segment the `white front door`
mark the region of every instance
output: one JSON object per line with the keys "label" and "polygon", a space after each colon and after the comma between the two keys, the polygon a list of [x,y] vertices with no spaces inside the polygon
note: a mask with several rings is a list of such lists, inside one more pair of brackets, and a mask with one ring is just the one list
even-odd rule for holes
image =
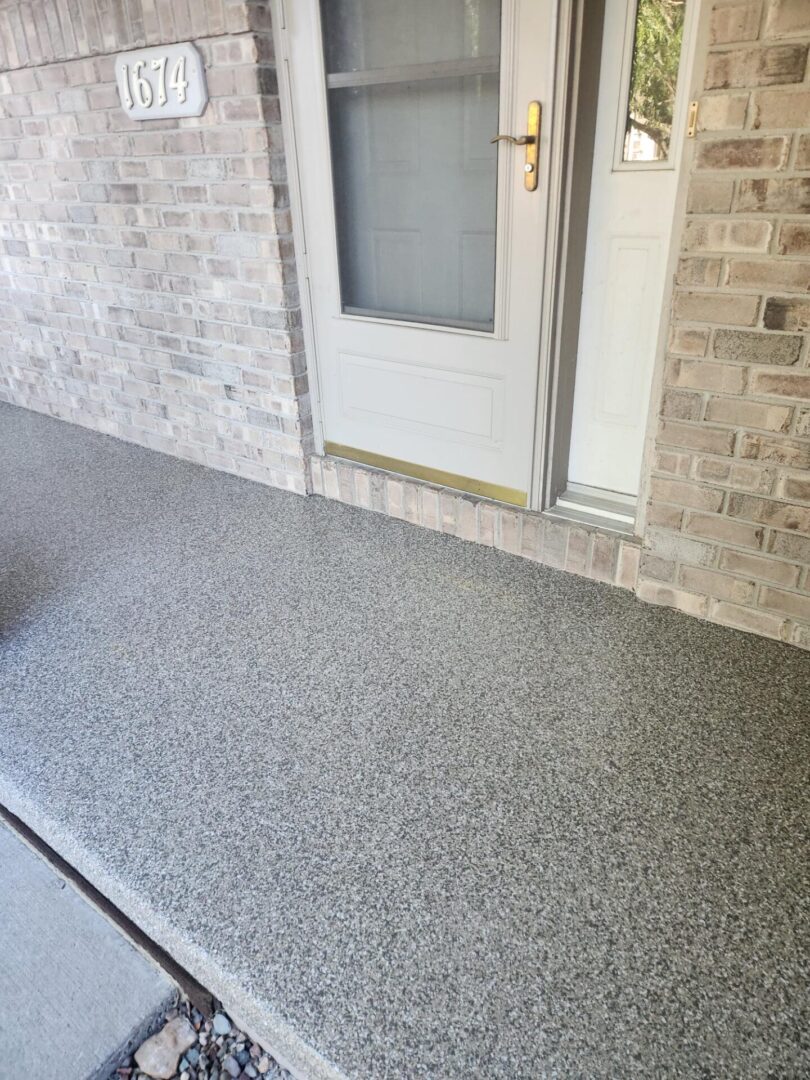
{"label": "white front door", "polygon": [[[303,230],[302,258],[309,297],[325,450],[526,506],[529,497],[535,432],[556,6],[551,0],[297,0],[284,13]],[[497,133],[526,136],[530,102],[543,106],[537,166],[527,173],[535,146],[491,141]]]}
{"label": "white front door", "polygon": [[699,0],[606,0],[605,16],[582,301],[568,483],[636,496],[638,489],[676,193],[677,171],[686,118],[690,32]]}

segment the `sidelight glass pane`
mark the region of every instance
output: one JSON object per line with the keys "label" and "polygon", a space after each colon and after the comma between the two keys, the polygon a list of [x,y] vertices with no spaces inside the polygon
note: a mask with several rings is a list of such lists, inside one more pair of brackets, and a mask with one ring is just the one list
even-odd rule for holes
{"label": "sidelight glass pane", "polygon": [[500,27],[500,0],[321,0],[342,305],[345,312],[491,330],[494,319],[497,150],[490,140],[498,130]]}
{"label": "sidelight glass pane", "polygon": [[669,154],[685,15],[685,0],[639,0],[637,9],[629,96],[622,161],[629,162],[667,161]]}

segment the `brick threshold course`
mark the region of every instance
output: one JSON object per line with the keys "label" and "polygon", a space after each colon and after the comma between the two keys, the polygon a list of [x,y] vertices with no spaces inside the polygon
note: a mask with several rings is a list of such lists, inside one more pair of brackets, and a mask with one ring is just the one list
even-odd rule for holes
{"label": "brick threshold course", "polygon": [[631,590],[635,587],[641,550],[639,537],[627,536],[582,523],[562,521],[545,514],[529,511],[341,459],[314,455],[310,460],[312,493],[470,541],[524,557],[544,565]]}
{"label": "brick threshold course", "polygon": [[[689,615],[808,648],[807,630],[802,623],[774,615],[757,622],[756,613],[741,605],[712,598],[708,589],[733,588],[734,577],[722,569],[767,575],[786,584],[798,582],[800,569],[790,578],[790,568],[775,560],[760,559],[759,565],[748,567],[746,552],[728,549],[719,571],[698,571],[686,579],[707,590],[702,595],[648,580],[640,580],[639,567],[644,559],[649,570],[656,556],[644,547],[641,537],[624,535],[605,528],[525,510],[341,459],[314,455],[310,459],[311,493],[517,555],[550,567],[633,591],[642,601],[677,608]],[[796,596],[801,603],[803,593],[773,589],[774,598]],[[773,601],[764,584],[762,599],[765,603]]]}

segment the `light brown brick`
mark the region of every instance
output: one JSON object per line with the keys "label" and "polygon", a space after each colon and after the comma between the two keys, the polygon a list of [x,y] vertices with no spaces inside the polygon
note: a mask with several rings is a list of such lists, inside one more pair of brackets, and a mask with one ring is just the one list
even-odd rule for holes
{"label": "light brown brick", "polygon": [[695,479],[712,483],[727,484],[730,478],[732,463],[732,459],[724,458],[705,457],[695,459],[694,466],[694,475]]}
{"label": "light brown brick", "polygon": [[652,579],[660,582],[671,583],[675,581],[678,565],[676,561],[662,558],[650,552],[643,552],[640,558],[639,574],[642,579]]}
{"label": "light brown brick", "polygon": [[[457,500],[457,528],[456,535],[467,541],[475,541],[477,537],[477,521],[476,504],[473,499],[462,496]],[[404,512],[404,497],[403,499],[403,514]]]}
{"label": "light brown brick", "polygon": [[708,457],[696,459],[694,474],[695,479],[757,494],[771,494],[774,484],[774,473],[771,469],[739,462],[733,459],[722,459]]}
{"label": "light brown brick", "polygon": [[[440,528],[442,532],[452,535],[456,535],[457,527],[457,496],[452,491],[442,490],[439,495],[440,519]],[[518,546],[517,537],[518,520],[516,514],[502,515],[508,518],[506,531],[506,542],[510,545],[504,549],[516,552]]]}
{"label": "light brown brick", "polygon": [[810,475],[805,474],[797,476],[783,476],[780,481],[778,493],[780,497],[790,501],[799,501],[810,502]]}
{"label": "light brown brick", "polygon": [[656,449],[653,466],[654,470],[672,475],[684,477],[688,476],[692,459],[690,454],[681,453],[677,453],[670,451],[664,451]]}
{"label": "light brown brick", "polygon": [[799,137],[797,149],[795,157],[795,168],[802,171],[810,169],[810,134],[804,134]]}
{"label": "light brown brick", "polygon": [[782,559],[803,564],[810,564],[810,538],[792,533],[778,532],[772,532],[768,544],[768,552]]}
{"label": "light brown brick", "polygon": [[762,607],[793,617],[810,621],[810,595],[786,591],[770,586],[764,586],[760,592],[759,603]]}
{"label": "light brown brick", "polygon": [[774,38],[793,35],[810,35],[810,11],[806,0],[769,0],[765,23],[764,36]]}
{"label": "light brown brick", "polygon": [[371,509],[371,492],[370,475],[366,470],[358,469],[355,476],[355,501],[357,506],[367,509]]}
{"label": "light brown brick", "polygon": [[535,515],[526,515],[523,519],[521,534],[521,555],[535,561],[540,560],[542,551],[542,519]]}
{"label": "light brown brick", "polygon": [[780,226],[778,241],[778,250],[780,254],[793,255],[810,254],[810,223],[800,222],[785,222]]}
{"label": "light brown brick", "polygon": [[679,259],[676,275],[676,283],[682,285],[716,286],[719,284],[722,267],[722,260],[718,258],[691,257]]}
{"label": "light brown brick", "polygon": [[751,87],[803,81],[807,57],[807,46],[803,44],[782,45],[715,52],[709,54],[704,85],[707,90]]}
{"label": "light brown brick", "polygon": [[676,531],[680,531],[683,522],[684,510],[678,507],[656,504],[648,506],[647,515],[647,523],[648,527],[659,527]]}
{"label": "light brown brick", "polygon": [[596,580],[610,583],[614,581],[618,556],[619,542],[617,537],[597,533],[592,536],[591,552],[590,576]]}
{"label": "light brown brick", "polygon": [[678,578],[679,584],[690,592],[704,594],[714,598],[745,604],[753,600],[757,588],[753,581],[737,578],[713,571],[694,567],[681,567]]}
{"label": "light brown brick", "polygon": [[746,577],[765,581],[786,586],[795,586],[798,582],[800,570],[798,566],[781,560],[737,551],[730,549],[724,549],[721,553],[719,565],[721,569]]}
{"label": "light brown brick", "polygon": [[685,522],[686,533],[727,544],[761,550],[765,533],[762,527],[742,523],[724,516],[690,513]]}
{"label": "light brown brick", "polygon": [[727,268],[727,284],[734,287],[791,290],[802,292],[810,292],[810,262],[775,259],[771,258],[754,260],[730,259]]}
{"label": "light brown brick", "polygon": [[715,170],[724,169],[777,170],[784,167],[790,146],[790,136],[764,136],[762,137],[742,137],[722,139],[707,139],[700,142],[697,149],[696,164],[697,169]]}
{"label": "light brown brick", "polygon": [[703,406],[703,396],[698,393],[693,393],[669,389],[664,391],[660,413],[662,417],[676,419],[697,420],[701,418]]}
{"label": "light brown brick", "polygon": [[771,405],[729,397],[714,397],[709,400],[706,411],[706,421],[729,424],[734,426],[784,432],[789,429],[793,414],[791,407]]}
{"label": "light brown brick", "polygon": [[763,324],[766,328],[771,330],[804,332],[810,329],[810,300],[791,297],[769,297],[766,302],[763,314]]}
{"label": "light brown brick", "polygon": [[739,518],[771,526],[776,528],[803,533],[810,533],[810,508],[741,494],[731,494],[727,511],[730,517]]}
{"label": "light brown brick", "polygon": [[683,507],[713,511],[719,511],[725,495],[722,490],[688,482],[658,478],[653,478],[651,485],[651,493],[653,502],[671,503]]}
{"label": "light brown brick", "polygon": [[699,102],[697,125],[699,131],[710,131],[741,130],[745,125],[746,112],[749,95],[745,93],[725,94],[704,95]]}
{"label": "light brown brick", "polygon": [[754,434],[743,434],[740,443],[740,457],[786,465],[795,468],[810,468],[810,441]]}
{"label": "light brown brick", "polygon": [[690,182],[687,197],[687,213],[694,214],[726,213],[730,211],[734,192],[734,181],[726,180],[693,177]]}
{"label": "light brown brick", "polygon": [[670,385],[680,387],[706,391],[715,391],[727,394],[740,394],[745,390],[747,369],[741,366],[705,361],[682,359],[671,359],[667,371],[667,380]]}
{"label": "light brown brick", "polygon": [[712,6],[709,27],[710,43],[715,44],[726,44],[756,40],[759,34],[762,9],[762,0],[748,0],[742,3],[737,0],[730,2],[719,1]]}
{"label": "light brown brick", "polygon": [[691,565],[711,566],[715,565],[717,552],[715,546],[679,533],[674,533],[661,529],[648,528],[644,539],[645,549],[663,559],[678,563],[687,563]]}
{"label": "light brown brick", "polygon": [[763,128],[768,129],[800,129],[807,125],[810,114],[810,91],[805,90],[781,89],[777,90],[763,90],[756,93],[753,100],[753,113],[752,128],[757,129]]}
{"label": "light brown brick", "polygon": [[496,546],[502,550],[515,554],[519,554],[520,544],[519,530],[520,526],[520,519],[518,514],[508,511],[500,510],[498,517],[499,528],[496,533]]}
{"label": "light brown brick", "polygon": [[760,297],[721,292],[695,292],[677,291],[673,305],[674,317],[686,321],[728,324],[746,326],[755,326],[758,317]]}
{"label": "light brown brick", "polygon": [[759,395],[786,397],[800,399],[810,399],[810,372],[758,371],[753,376],[751,386],[751,393]]}
{"label": "light brown brick", "polygon": [[708,347],[710,334],[708,330],[683,327],[672,325],[670,333],[670,340],[669,347],[671,352],[685,356],[704,356]]}
{"label": "light brown brick", "polygon": [[583,529],[572,527],[568,531],[568,541],[566,550],[565,569],[571,572],[587,576],[589,561],[590,533]]}
{"label": "light brown brick", "polygon": [[683,247],[687,251],[706,251],[722,253],[750,253],[767,252],[772,234],[772,226],[770,222],[751,220],[701,220],[689,220],[685,227]]}
{"label": "light brown brick", "polygon": [[478,534],[479,542],[489,546],[495,546],[495,535],[497,519],[497,511],[495,507],[487,504],[480,504],[478,516]]}
{"label": "light brown brick", "polygon": [[543,539],[541,561],[546,565],[561,569],[565,566],[567,552],[568,534],[568,526],[559,522],[543,521]]}
{"label": "light brown brick", "polygon": [[730,456],[734,449],[734,433],[722,428],[712,428],[705,425],[691,425],[674,421],[663,421],[659,429],[659,441],[665,445]]}
{"label": "light brown brick", "polygon": [[756,364],[782,365],[789,366],[797,363],[800,357],[803,343],[801,336],[762,333],[754,331],[718,329],[714,334],[713,353],[716,359]]}
{"label": "light brown brick", "polygon": [[634,590],[638,576],[641,547],[636,543],[621,541],[616,576],[616,585],[626,589]]}
{"label": "light brown brick", "polygon": [[775,480],[775,469],[745,462],[733,461],[728,482],[730,487],[756,494],[770,495],[773,491]]}
{"label": "light brown brick", "polygon": [[711,618],[720,623],[738,629],[777,639],[784,639],[786,625],[784,620],[755,609],[735,605],[728,602],[721,601],[714,604],[711,610]]}
{"label": "light brown brick", "polygon": [[700,617],[706,617],[708,610],[708,597],[697,595],[661,583],[642,580],[637,587],[636,594],[641,600],[658,605],[672,607],[692,615]]}
{"label": "light brown brick", "polygon": [[739,212],[795,213],[806,213],[810,211],[810,178],[757,178],[740,180],[735,209]]}

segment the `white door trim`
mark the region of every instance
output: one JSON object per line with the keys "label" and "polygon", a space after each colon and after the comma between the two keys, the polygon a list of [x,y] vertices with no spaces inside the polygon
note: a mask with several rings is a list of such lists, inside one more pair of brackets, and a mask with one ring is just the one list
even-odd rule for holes
{"label": "white door trim", "polygon": [[321,403],[322,397],[320,384],[317,343],[314,323],[308,264],[308,250],[299,176],[300,162],[297,147],[292,85],[293,81],[286,30],[285,0],[270,0],[272,27],[277,65],[277,77],[293,232],[294,255],[298,276],[299,296],[302,313],[302,325],[313,426],[314,451],[318,455],[324,454],[324,432]]}
{"label": "white door trim", "polygon": [[571,104],[576,101],[575,81],[570,78],[576,68],[582,19],[577,15],[584,0],[558,0],[555,25],[554,109],[550,152],[545,271],[541,310],[540,348],[534,446],[528,510],[542,511],[548,507],[548,475],[550,470],[554,431],[557,420],[556,397],[557,372],[559,365],[559,333],[568,221],[570,179],[568,173],[572,156],[570,112]]}

